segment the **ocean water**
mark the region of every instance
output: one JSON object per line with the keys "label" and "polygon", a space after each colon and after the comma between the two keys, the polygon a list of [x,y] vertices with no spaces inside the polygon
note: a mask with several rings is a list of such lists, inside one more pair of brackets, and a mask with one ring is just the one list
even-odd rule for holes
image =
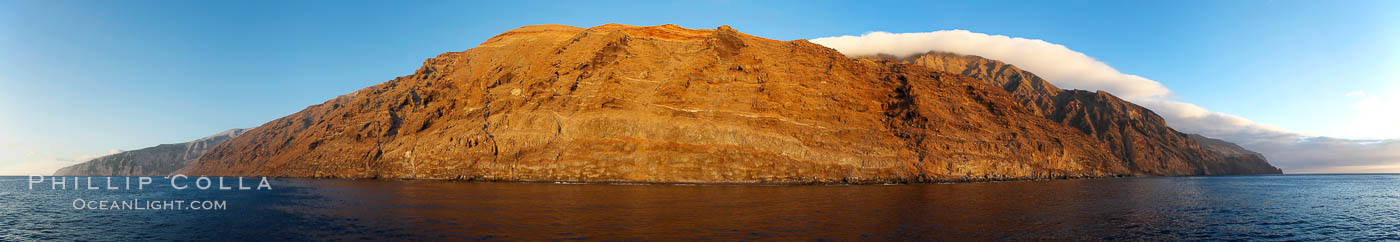
{"label": "ocean water", "polygon": [[[617,239],[808,240],[1023,240],[1027,239],[1076,240],[1395,240],[1400,239],[1400,175],[1275,175],[1265,176],[1165,177],[947,184],[843,186],[719,186],[492,183],[427,181],[270,179],[271,190],[198,190],[186,179],[187,190],[172,189],[168,180],[159,177],[142,190],[51,190],[48,178],[30,191],[27,177],[0,177],[0,240],[140,240],[157,239],[244,240],[248,239],[377,240],[520,240]],[[223,201],[222,209],[104,210],[87,208],[88,200]],[[105,187],[105,178],[97,177],[94,186]],[[246,186],[255,187],[257,179],[244,180]]]}

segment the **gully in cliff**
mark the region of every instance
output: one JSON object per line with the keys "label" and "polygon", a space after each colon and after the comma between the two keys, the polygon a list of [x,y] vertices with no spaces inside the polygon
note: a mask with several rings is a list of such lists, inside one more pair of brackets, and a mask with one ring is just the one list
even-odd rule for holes
{"label": "gully in cliff", "polygon": [[[150,185],[154,182],[153,177],[136,177],[134,184],[131,177],[101,177],[95,183],[93,177],[60,177],[48,177],[49,187],[53,190],[70,190],[71,183],[71,190],[132,190],[134,185],[136,190],[144,190],[145,186]],[[201,190],[273,190],[266,176],[261,178],[255,188],[246,184],[244,177],[230,177],[228,183],[224,182],[226,177],[203,177],[190,178],[187,176],[179,174],[167,177],[171,187],[177,190],[182,190],[190,188]],[[30,175],[28,179],[29,190],[34,190],[35,184],[42,184],[47,179],[42,175]],[[115,182],[113,178],[118,178]]]}

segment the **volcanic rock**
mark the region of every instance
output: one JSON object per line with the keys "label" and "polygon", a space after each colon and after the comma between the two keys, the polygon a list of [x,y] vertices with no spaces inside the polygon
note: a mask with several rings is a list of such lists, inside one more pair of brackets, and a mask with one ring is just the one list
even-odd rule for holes
{"label": "volcanic rock", "polygon": [[142,149],[122,152],[97,158],[81,163],[59,169],[55,172],[53,176],[164,176],[184,167],[202,155],[215,146],[231,139],[243,133],[247,129],[233,129],[189,142],[170,144],[163,144]]}
{"label": "volcanic rock", "polygon": [[1240,174],[1282,174],[1281,169],[1272,166],[1268,164],[1266,159],[1262,154],[1248,150],[1236,144],[1221,140],[1207,137],[1197,134],[1189,134],[1190,137],[1203,147],[1207,149],[1221,154],[1226,160],[1225,165],[1233,167],[1226,169],[1241,171]]}
{"label": "volcanic rock", "polygon": [[1018,102],[1033,112],[1050,120],[1068,125],[1107,144],[1115,157],[1127,162],[1127,166],[1136,175],[1210,175],[1233,174],[1280,174],[1281,170],[1267,163],[1263,156],[1228,142],[1179,132],[1169,127],[1163,119],[1152,111],[1103,91],[1063,90],[1032,73],[1002,62],[979,57],[942,52],[930,52],[925,54],[904,58],[881,56],[872,59],[893,60],[928,67],[935,70],[961,74],[973,77],[1000,88],[1012,94]]}
{"label": "volcanic rock", "polygon": [[1114,176],[1132,174],[1129,166],[1094,136],[1048,119],[1000,87],[966,76],[903,63],[849,58],[836,51],[804,40],[778,41],[747,35],[724,25],[716,29],[688,29],[673,25],[644,27],[610,24],[585,29],[559,25],[526,26],[502,33],[469,50],[442,54],[427,60],[417,72],[344,95],[265,124],[214,148],[180,172],[192,175],[364,178],[420,178],[505,181],[550,181],[682,183],[858,183],[962,181]]}

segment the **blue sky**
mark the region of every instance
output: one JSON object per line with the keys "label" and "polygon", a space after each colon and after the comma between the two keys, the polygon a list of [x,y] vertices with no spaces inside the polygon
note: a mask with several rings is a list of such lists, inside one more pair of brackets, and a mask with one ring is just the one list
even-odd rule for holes
{"label": "blue sky", "polygon": [[1372,138],[1366,130],[1339,124],[1351,119],[1357,92],[1383,93],[1400,87],[1400,1],[961,1],[941,2],[793,1],[607,2],[595,3],[516,1],[494,2],[438,1],[410,2],[372,1],[244,1],[0,1],[0,172],[32,169],[34,162],[63,162],[113,149],[132,150],[164,143],[184,142],[232,128],[253,127],[325,100],[417,70],[423,60],[443,52],[467,50],[497,33],[525,25],[554,23],[585,27],[608,23],[651,25],[672,23],[696,29],[730,25],[742,32],[780,40],[803,39],[881,31],[900,33],[958,29],[1058,43],[1106,63],[1122,72],[1150,78],[1170,87],[1176,99],[1297,132],[1351,138]]}

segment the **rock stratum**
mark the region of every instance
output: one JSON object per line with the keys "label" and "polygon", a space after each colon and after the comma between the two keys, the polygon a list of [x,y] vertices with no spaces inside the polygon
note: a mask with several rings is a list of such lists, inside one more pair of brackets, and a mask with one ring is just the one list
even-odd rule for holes
{"label": "rock stratum", "polygon": [[170,144],[163,144],[142,149],[122,152],[97,158],[57,170],[53,175],[58,176],[164,176],[182,168],[202,155],[212,148],[243,133],[247,129],[233,129],[189,142]]}
{"label": "rock stratum", "polygon": [[[1214,174],[1200,162],[1181,162],[1182,170],[1126,160],[1111,144],[1073,124],[1046,118],[1044,108],[1025,104],[1017,94],[971,76],[898,61],[849,58],[836,51],[804,40],[777,41],[744,34],[724,25],[716,29],[688,29],[673,25],[644,27],[610,24],[585,29],[559,25],[528,26],[504,32],[467,51],[446,53],[430,59],[414,73],[344,95],[258,127],[214,148],[179,172],[192,175],[358,178],[416,178],[476,180],[678,183],[870,183],[999,180],[1144,175]],[[1151,147],[1127,157],[1152,156],[1168,148]]]}

